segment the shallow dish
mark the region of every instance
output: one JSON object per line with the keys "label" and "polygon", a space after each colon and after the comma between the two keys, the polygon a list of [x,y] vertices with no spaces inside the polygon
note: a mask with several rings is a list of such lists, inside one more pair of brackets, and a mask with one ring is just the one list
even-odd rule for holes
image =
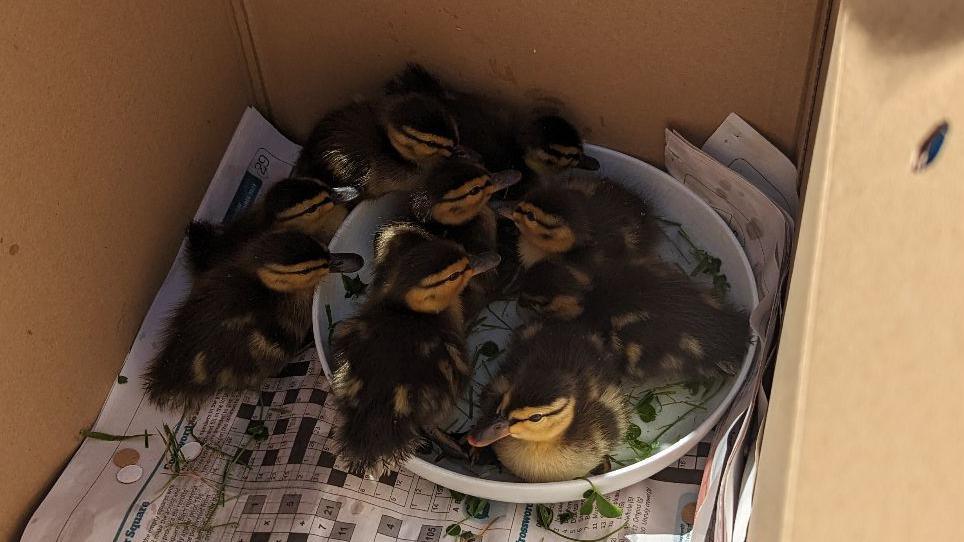
{"label": "shallow dish", "polygon": [[[727,278],[729,301],[749,311],[758,301],[752,270],[736,238],[719,215],[690,190],[659,169],[627,155],[602,147],[587,145],[587,153],[600,160],[601,173],[649,200],[667,238],[658,251],[665,260],[676,263],[688,272],[696,268],[699,257],[714,256],[721,261],[720,272]],[[603,493],[618,490],[649,477],[681,458],[706,435],[724,412],[746,376],[755,348],[754,340],[736,376],[704,389],[690,389],[683,383],[647,382],[645,387],[625,390],[635,401],[648,399],[656,412],[644,423],[637,413],[632,422],[641,429],[632,446],[627,443],[613,454],[616,460],[610,472],[589,478]],[[406,469],[452,490],[494,500],[523,503],[568,501],[578,499],[589,486],[584,480],[544,483],[524,483],[492,467],[480,467],[430,454],[407,461]],[[361,203],[350,214],[330,244],[331,251],[360,253],[367,262],[358,275],[367,284],[372,274],[372,240],[380,224],[403,217],[407,211],[407,199],[399,194],[390,194],[382,198]],[[485,322],[477,323],[469,337],[469,351],[478,362],[473,391],[483,386],[499,361],[511,327],[520,323],[512,301],[495,302],[484,312]],[[313,315],[315,343],[325,375],[332,376],[327,357],[330,325],[353,315],[363,300],[346,297],[343,282],[335,277],[320,284],[315,293]],[[458,417],[452,420],[450,431],[466,430],[471,424],[471,394],[467,394]],[[709,282],[711,277],[696,277]]]}

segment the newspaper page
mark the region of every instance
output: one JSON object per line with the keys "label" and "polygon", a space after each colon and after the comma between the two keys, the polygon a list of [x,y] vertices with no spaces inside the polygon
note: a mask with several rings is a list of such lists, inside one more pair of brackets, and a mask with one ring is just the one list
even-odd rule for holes
{"label": "newspaper page", "polygon": [[[734,531],[734,521],[744,466],[742,450],[753,428],[754,412],[765,369],[775,353],[776,327],[782,313],[782,295],[787,277],[795,223],[788,212],[797,212],[799,205],[796,190],[796,171],[785,157],[738,116],[732,114],[700,150],[674,131],[666,130],[666,166],[673,177],[692,189],[717,211],[730,227],[744,248],[757,282],[760,303],[751,315],[751,323],[758,334],[760,344],[746,382],[718,426],[700,494],[700,505],[691,537],[694,541],[709,538],[719,541],[730,540]],[[740,172],[749,174],[754,182],[748,181]]]}
{"label": "newspaper page", "polygon": [[[404,470],[387,473],[375,480],[356,477],[337,456],[330,432],[337,416],[316,355],[310,348],[292,360],[278,376],[267,380],[262,390],[217,395],[195,415],[188,417],[157,410],[146,400],[142,388],[143,370],[159,349],[166,317],[191,288],[181,249],[143,323],[93,430],[108,435],[130,436],[120,441],[87,438],[27,525],[23,541],[219,541],[226,542],[429,541],[455,540],[445,532],[453,523],[489,542],[557,540],[563,538],[536,525],[534,504],[487,503],[481,510],[476,501],[475,517],[466,520],[467,499]],[[559,533],[570,538],[618,540],[627,535],[640,542],[689,540],[700,482],[710,451],[710,443],[701,443],[687,455],[652,478],[607,496],[624,509],[623,517],[617,520],[582,515],[567,523],[552,525]],[[272,184],[288,175],[300,148],[282,136],[252,107],[244,115],[196,215],[211,222],[229,219],[250,204]],[[580,503],[553,504],[556,514],[577,509]]]}

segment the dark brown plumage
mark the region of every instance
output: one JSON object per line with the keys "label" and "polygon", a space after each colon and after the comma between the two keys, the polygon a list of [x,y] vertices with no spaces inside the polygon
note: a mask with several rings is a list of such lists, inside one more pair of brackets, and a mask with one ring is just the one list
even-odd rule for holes
{"label": "dark brown plumage", "polygon": [[325,244],[329,241],[347,214],[347,209],[343,204],[356,198],[359,194],[354,188],[344,187],[333,189],[319,179],[303,177],[294,177],[279,181],[268,190],[263,199],[231,222],[224,224],[217,224],[201,221],[194,221],[188,226],[186,252],[189,269],[196,275],[230,259],[247,242],[258,235],[273,229],[282,229],[300,231],[316,237]]}
{"label": "dark brown plumage", "polygon": [[374,292],[356,316],[338,324],[333,339],[332,351],[336,369],[332,385],[343,419],[337,431],[341,455],[356,470],[371,474],[393,467],[410,457],[420,445],[426,432],[432,433],[450,417],[472,371],[465,349],[465,342],[459,297],[473,276],[495,266],[498,260],[471,257],[456,243],[436,239],[413,225],[390,225],[376,239],[376,273],[371,286]]}
{"label": "dark brown plumage", "polygon": [[353,272],[362,266],[361,256],[353,254],[330,254],[324,245],[307,235],[299,232],[271,232],[259,236],[245,244],[238,254],[197,277],[188,298],[175,310],[168,323],[162,348],[150,364],[145,376],[145,385],[150,401],[162,407],[195,409],[217,391],[257,388],[265,378],[274,374],[294,355],[303,348],[310,330],[311,299],[314,286],[331,272]]}
{"label": "dark brown plumage", "polygon": [[329,113],[320,120],[304,145],[294,170],[296,174],[331,179],[334,186],[352,186],[361,191],[363,199],[374,198],[391,191],[409,191],[419,187],[424,173],[440,159],[453,155],[459,143],[459,132],[455,121],[440,101],[432,97],[411,93],[405,93],[386,97],[377,101],[352,104]]}

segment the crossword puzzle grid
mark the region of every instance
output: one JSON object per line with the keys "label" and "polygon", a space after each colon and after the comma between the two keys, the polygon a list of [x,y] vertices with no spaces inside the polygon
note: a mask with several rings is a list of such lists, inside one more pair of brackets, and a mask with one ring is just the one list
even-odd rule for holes
{"label": "crossword puzzle grid", "polygon": [[[223,533],[219,540],[226,542],[308,542],[349,541],[359,527],[355,517],[369,523],[374,513],[382,514],[373,540],[381,542],[403,540],[434,542],[443,539],[445,518],[455,507],[447,491],[406,471],[386,473],[376,480],[369,480],[351,472],[335,454],[332,435],[336,414],[333,398],[324,379],[319,378],[320,363],[309,354],[290,363],[278,377],[268,380],[261,392],[246,393],[237,409],[226,443],[231,446],[241,446],[250,440],[244,432],[261,419],[268,430],[268,438],[256,446],[252,441],[238,459],[238,464],[247,464],[251,469],[234,467],[228,477],[232,493],[240,491],[241,496],[226,507],[231,516],[223,521],[237,524],[233,533]],[[420,518],[402,520],[392,515],[392,510],[403,510],[408,517],[423,512]],[[351,500],[345,503],[334,500],[340,497]],[[364,515],[354,508],[364,508]]]}

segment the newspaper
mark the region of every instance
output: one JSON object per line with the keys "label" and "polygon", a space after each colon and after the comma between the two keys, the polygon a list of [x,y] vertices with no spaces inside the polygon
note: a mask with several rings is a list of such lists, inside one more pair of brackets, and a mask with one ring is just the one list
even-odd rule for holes
{"label": "newspaper", "polygon": [[762,388],[764,371],[775,354],[776,328],[782,314],[782,295],[787,278],[794,234],[794,221],[788,213],[798,213],[797,172],[791,163],[764,138],[735,114],[731,114],[700,150],[674,131],[666,130],[666,167],[672,176],[693,190],[722,216],[743,246],[756,279],[760,303],[751,314],[751,323],[759,338],[760,343],[746,382],[718,425],[700,493],[699,506],[691,536],[693,540],[731,541],[738,534],[744,538],[751,506],[758,438],[748,469],[743,463],[743,450],[751,434],[758,435],[765,417],[765,404],[754,414],[765,398]]}
{"label": "newspaper", "polygon": [[[27,525],[23,541],[137,541],[312,542],[360,540],[425,542],[451,540],[445,529],[455,523],[493,542],[560,539],[536,525],[533,504],[490,503],[472,519],[466,519],[466,499],[402,469],[371,480],[354,476],[336,455],[330,433],[336,414],[317,358],[311,348],[292,360],[278,376],[267,380],[262,390],[217,395],[196,415],[187,417],[157,410],[145,400],[141,382],[145,367],[159,349],[166,317],[191,288],[182,248],[139,330],[121,373],[92,429],[101,433],[134,436],[126,441],[109,441],[87,438]],[[625,535],[638,542],[688,540],[700,484],[711,446],[702,442],[693,451],[653,477],[608,496],[623,508],[623,517],[615,521],[594,515],[552,527],[567,537],[593,540],[616,530],[607,540],[615,541]],[[244,114],[196,215],[200,219],[218,221],[233,217],[273,183],[288,175],[300,148],[282,136],[252,107]],[[177,445],[201,451],[195,459],[174,462],[161,436],[167,424]],[[553,504],[556,514],[577,509],[579,503]]]}

